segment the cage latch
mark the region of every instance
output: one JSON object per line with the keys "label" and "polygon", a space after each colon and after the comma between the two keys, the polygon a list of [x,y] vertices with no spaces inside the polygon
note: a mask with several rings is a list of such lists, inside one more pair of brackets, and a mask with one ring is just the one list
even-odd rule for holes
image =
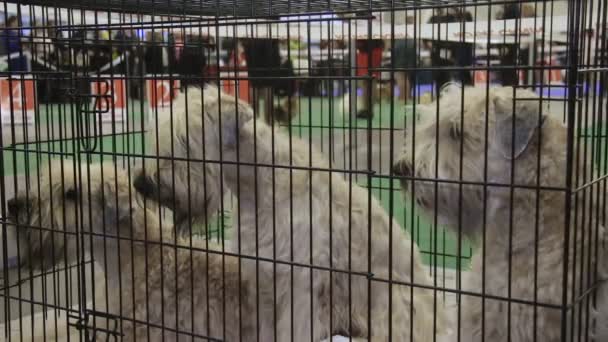
{"label": "cage latch", "polygon": [[73,90],[70,95],[73,99],[73,103],[75,103],[76,121],[78,135],[78,139],[81,149],[86,152],[92,152],[96,150],[101,133],[102,117],[103,114],[110,112],[111,108],[111,100],[110,88],[106,87],[106,92],[101,94],[79,94]]}
{"label": "cage latch", "polygon": [[[123,335],[120,331],[119,327],[120,317],[108,313],[91,310],[85,310],[84,317],[78,316],[71,316],[69,317],[77,319],[75,323],[68,323],[68,325],[74,327],[80,331],[84,331],[85,341],[95,342],[96,341],[120,341]],[[99,320],[99,323],[91,324],[91,316],[95,321]]]}

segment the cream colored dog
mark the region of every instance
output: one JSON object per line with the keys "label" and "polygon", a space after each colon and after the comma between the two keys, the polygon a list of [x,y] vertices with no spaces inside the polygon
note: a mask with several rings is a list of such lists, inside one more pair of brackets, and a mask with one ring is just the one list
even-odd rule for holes
{"label": "cream colored dog", "polygon": [[[519,341],[560,341],[564,327],[568,334],[585,333],[587,314],[592,296],[584,291],[599,285],[596,307],[603,311],[597,314],[597,322],[589,321],[589,327],[592,334],[596,325],[597,341],[606,341],[605,331],[608,307],[605,284],[595,270],[604,271],[608,265],[603,246],[604,232],[596,217],[600,212],[596,204],[604,202],[596,185],[572,196],[571,222],[566,222],[567,129],[560,121],[543,111],[535,93],[518,89],[514,98],[514,88],[497,88],[488,90],[481,88],[464,88],[464,98],[460,89],[447,91],[425,116],[431,120],[420,123],[407,140],[405,151],[394,167],[394,173],[404,177],[402,183],[407,196],[432,215],[437,215],[440,222],[467,236],[480,246],[472,259],[472,270],[466,273],[462,289],[478,295],[462,295],[460,335],[463,341]],[[573,173],[580,179],[571,188],[592,180],[592,164],[581,159],[575,148]],[[562,320],[562,305],[565,299],[570,310],[566,311],[567,323]],[[567,289],[563,289],[565,265],[567,269]],[[446,340],[456,341],[456,334]]]}
{"label": "cream colored dog", "polygon": [[[375,341],[432,341],[435,333],[442,328],[443,314],[432,290],[421,288],[433,283],[421,262],[417,247],[398,223],[390,219],[380,205],[368,192],[339,174],[330,171],[327,158],[299,139],[291,137],[254,118],[251,108],[210,86],[202,90],[188,89],[184,102],[176,104],[172,121],[161,125],[159,164],[149,163],[135,181],[137,190],[155,199],[155,194],[172,195],[163,202],[180,204],[172,207],[179,213],[188,212],[195,216],[190,220],[203,221],[208,208],[216,206],[222,200],[194,192],[180,182],[177,187],[172,186],[171,178],[190,179],[190,184],[204,184],[213,189],[229,189],[238,199],[237,211],[230,213],[234,219],[233,251],[255,259],[242,262],[246,279],[272,291],[272,296],[258,294],[260,317],[277,317],[276,325],[260,326],[261,341],[317,341],[337,334]],[[167,137],[177,142],[169,149]],[[223,163],[222,172],[218,174],[220,155]],[[196,161],[185,162],[186,157]]]}
{"label": "cream colored dog", "polygon": [[[239,278],[237,258],[204,251],[209,248],[205,241],[193,240],[193,251],[187,239],[175,239],[172,226],[160,222],[156,211],[148,202],[148,208],[144,208],[138,194],[132,190],[126,172],[109,165],[82,165],[76,168],[73,162],[53,162],[48,169],[42,170],[39,189],[18,195],[8,203],[11,220],[19,224],[24,245],[29,247],[32,257],[31,264],[47,268],[65,258],[75,262],[77,238],[82,234],[85,245],[81,252],[90,251],[95,259],[107,272],[108,287],[105,293],[109,302],[108,313],[119,319],[123,341],[177,341],[201,340],[205,337],[215,340],[237,341],[241,338],[246,341],[255,341],[255,322],[248,319],[252,303],[248,299],[246,282]],[[241,322],[242,330],[236,329]]]}

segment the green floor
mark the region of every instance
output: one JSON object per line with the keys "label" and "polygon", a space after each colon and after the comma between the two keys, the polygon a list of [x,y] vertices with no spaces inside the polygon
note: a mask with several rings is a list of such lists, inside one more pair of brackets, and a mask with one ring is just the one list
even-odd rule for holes
{"label": "green floor", "polygon": [[[450,233],[442,229],[433,229],[429,219],[419,214],[411,203],[404,201],[399,190],[399,184],[395,181],[391,183],[388,179],[371,176],[372,193],[403,227],[410,232],[422,251],[425,262],[433,263],[439,267],[450,268],[458,267],[458,240]],[[306,100],[301,102],[300,113],[292,122],[291,133],[304,138],[327,139],[330,133],[355,127],[368,127],[369,123],[365,120],[350,119],[341,114],[342,103],[334,100],[331,106],[327,99],[313,99],[310,103]],[[77,142],[72,139],[61,141],[25,145],[21,144],[15,145],[16,149],[25,149],[29,151],[3,151],[5,175],[22,174],[28,170],[35,170],[36,164],[48,158],[48,152],[71,154],[76,150],[82,151],[86,146],[85,142]],[[111,153],[121,153],[138,154],[142,152],[142,133],[130,133],[100,138],[94,151],[109,153],[104,156],[104,160],[113,160]],[[375,107],[375,116],[371,123],[371,127],[378,128],[403,127],[405,118],[411,114],[411,109],[401,106],[392,109],[387,102]],[[49,123],[61,120],[63,129],[70,127],[71,117],[66,106],[55,105],[40,108],[37,124],[38,129],[46,129]],[[140,103],[134,102],[128,112],[129,126],[134,124],[135,130],[140,130],[142,117]],[[218,216],[207,231],[213,234],[224,228],[230,227],[230,212]],[[462,266],[466,267],[470,253],[470,246],[464,242],[460,245]],[[367,186],[367,178],[359,179],[359,185]],[[117,156],[115,160],[119,163],[125,162],[123,157]],[[51,136],[60,137],[59,130],[51,134]],[[92,155],[92,160],[99,160],[99,155]],[[30,133],[29,141],[34,140]],[[80,154],[83,159],[87,154]],[[391,112],[395,113],[391,119]],[[392,202],[392,209],[388,204]]]}
{"label": "green floor", "polygon": [[[426,263],[446,268],[468,267],[471,253],[470,244],[458,238],[455,234],[442,228],[434,229],[433,220],[418,212],[415,205],[403,198],[398,181],[391,181],[385,178],[371,176],[372,193],[381,203],[386,210],[409,232],[418,245]],[[325,138],[338,132],[371,127],[375,129],[405,128],[406,122],[411,124],[413,110],[412,106],[392,105],[388,102],[377,103],[374,108],[374,116],[370,124],[369,120],[352,118],[348,115],[342,115],[344,103],[325,99],[316,99],[310,102],[306,100],[301,102],[298,115],[292,122],[291,129],[292,133],[306,139],[310,135]],[[365,178],[358,181],[359,186],[367,187],[369,181]],[[388,174],[388,170],[382,170],[381,174]],[[395,145],[395,150],[402,147]]]}
{"label": "green floor", "polygon": [[[33,168],[39,163],[44,163],[50,156],[57,157],[63,156],[71,160],[75,156],[74,151],[83,151],[87,149],[94,149],[98,154],[89,155],[92,161],[99,161],[102,156],[104,160],[123,160],[121,156],[115,157],[109,153],[119,153],[142,154],[142,133],[117,134],[112,137],[112,131],[108,128],[104,128],[108,131],[102,131],[103,138],[78,141],[69,137],[75,136],[78,125],[73,123],[75,116],[68,106],[55,104],[46,106],[41,105],[38,112],[35,125],[28,134],[27,138],[20,141],[42,141],[38,143],[31,143],[25,144],[18,142],[14,145],[5,143],[3,155],[4,163],[4,176],[23,173],[29,168]],[[141,112],[139,103],[133,102],[128,111],[129,130],[141,132]],[[15,130],[19,133],[23,130],[22,126],[15,126]],[[10,130],[9,126],[2,126],[3,131]],[[80,158],[85,158],[82,153]],[[38,139],[37,136],[44,136]],[[10,150],[11,146],[15,150]]]}

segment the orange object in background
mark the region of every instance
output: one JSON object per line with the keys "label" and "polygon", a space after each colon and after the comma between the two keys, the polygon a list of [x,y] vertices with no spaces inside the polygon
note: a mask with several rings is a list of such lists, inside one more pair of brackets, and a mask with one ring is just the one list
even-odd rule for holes
{"label": "orange object in background", "polygon": [[475,70],[474,73],[474,84],[476,85],[480,85],[487,84],[488,78],[488,74],[489,74],[488,70]]}
{"label": "orange object in background", "polygon": [[148,104],[151,111],[166,108],[170,108],[171,102],[175,100],[179,94],[180,87],[180,83],[179,79],[170,79],[169,76],[156,78],[146,80],[146,85]]}
{"label": "orange object in background", "polygon": [[120,75],[115,77],[106,76],[102,76],[98,78],[94,78],[91,82],[91,93],[93,96],[92,100],[95,110],[101,112],[101,116],[102,122],[110,122],[113,120],[112,115],[114,115],[114,121],[123,121],[126,110],[126,82],[124,76]]}
{"label": "orange object in background", "polygon": [[[537,81],[542,79],[543,84],[564,84],[564,79],[562,73],[562,69],[558,68],[548,68],[544,69],[536,70],[535,72],[537,75]],[[559,64],[555,58],[546,58],[548,59],[538,61],[536,62],[537,66],[546,67],[552,67],[559,66]]]}
{"label": "orange object in background", "polygon": [[371,53],[371,63],[370,65],[369,57],[369,53],[358,50],[357,53],[357,71],[356,76],[362,76],[371,75],[375,77],[375,78],[379,78],[381,72],[377,71],[370,72],[368,68],[377,68],[381,66],[383,49],[381,48],[374,48]]}
{"label": "orange object in background", "polygon": [[3,124],[33,124],[35,119],[35,80],[31,78],[13,78],[9,80],[8,78],[0,78],[0,109]]}

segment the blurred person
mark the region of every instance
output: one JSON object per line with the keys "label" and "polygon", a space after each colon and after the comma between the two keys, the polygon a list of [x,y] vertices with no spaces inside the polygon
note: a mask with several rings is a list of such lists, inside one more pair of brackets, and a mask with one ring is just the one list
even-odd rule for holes
{"label": "blurred person", "polygon": [[[52,58],[54,55],[55,46],[49,36],[47,30],[42,22],[34,21],[32,24],[32,28],[28,42],[29,43],[23,47],[28,49],[32,55],[32,72],[48,71],[50,66],[58,64],[56,58]],[[39,101],[48,103],[55,99],[53,97],[58,82],[45,77],[39,77],[36,84],[37,97]]]}
{"label": "blurred person", "polygon": [[[418,62],[417,45],[416,39],[407,38],[405,39],[399,39],[394,41],[394,51],[393,62],[395,68],[405,70],[398,70],[395,74],[395,78],[399,91],[399,100],[407,102],[412,97],[411,87],[414,82],[415,84],[415,71],[411,69],[416,67]],[[412,16],[407,16],[405,22],[408,25],[415,24],[415,18]]]}
{"label": "blurred person", "polygon": [[[506,85],[515,86],[519,84],[519,76],[518,71],[515,67],[518,65],[528,65],[529,63],[530,50],[528,46],[517,44],[504,44],[500,50],[500,62],[502,66],[514,67],[507,69],[501,69],[499,73],[502,85]],[[497,19],[508,20],[515,20],[528,17],[535,17],[535,8],[529,4],[510,3],[504,5],[502,11],[497,14]],[[524,82],[526,82],[526,78],[524,75]]]}
{"label": "blurred person", "polygon": [[[431,49],[431,58],[433,67],[453,67],[455,66],[464,67],[473,65],[473,54],[474,44],[455,41],[457,42],[438,40],[432,42]],[[446,23],[456,23],[469,22],[473,21],[472,15],[467,11],[465,11],[458,7],[452,7],[447,10],[441,9],[436,10],[434,15],[429,19],[429,23],[433,24]],[[433,72],[433,78],[439,90],[445,83],[454,80],[458,80],[464,84],[470,85],[472,82],[471,72],[468,70],[455,71],[439,70]]]}
{"label": "blurred person", "polygon": [[382,56],[384,48],[384,42],[380,39],[362,39],[356,41],[357,55],[357,60],[356,77],[363,77],[370,76],[372,80],[357,80],[357,88],[361,88],[361,94],[357,94],[357,112],[356,117],[361,118],[370,119],[374,117],[373,109],[368,107],[374,104],[378,99],[378,92],[376,80],[380,78],[380,71],[371,71],[370,68],[380,68],[382,61]]}
{"label": "blurred person", "polygon": [[[1,34],[2,44],[6,55],[16,54],[22,52],[21,41],[22,37],[19,18],[16,16],[10,16],[7,20]],[[27,71],[27,63],[24,56],[14,56],[8,59],[8,70],[17,72],[22,71]]]}
{"label": "blurred person", "polygon": [[504,4],[502,8],[496,15],[496,19],[501,20],[507,20],[523,18],[536,17],[536,11],[534,6],[530,4],[512,3]]}
{"label": "blurred person", "polygon": [[[100,70],[112,62],[112,57],[113,50],[112,48],[113,42],[110,41],[109,31],[105,30],[98,30],[93,32],[90,40],[86,39],[89,44],[85,44],[84,49],[89,56],[89,68],[102,72],[107,72],[111,73],[111,69],[115,70],[112,72],[119,72],[113,68]],[[90,33],[88,32],[84,34],[88,37]]]}
{"label": "blurred person", "polygon": [[205,83],[205,79],[203,78],[207,64],[206,50],[208,45],[204,38],[199,36],[189,35],[184,40],[183,45],[176,49],[176,53],[174,65],[174,72],[180,76],[180,81],[182,89],[192,85],[201,86]]}
{"label": "blurred person", "polygon": [[313,76],[318,77],[313,84],[313,91],[318,93],[322,96],[326,95],[331,96],[335,95],[336,93],[344,95],[348,85],[347,80],[351,74],[347,58],[342,53],[346,48],[346,43],[342,40],[322,40],[320,44],[320,48],[324,57],[315,64],[311,74]]}
{"label": "blurred person", "polygon": [[[260,102],[263,102],[263,114],[266,122],[271,123],[275,120],[282,123],[289,123],[295,111],[293,99],[295,92],[296,82],[294,78],[295,75],[291,61],[282,59],[280,52],[280,45],[281,43],[279,39],[258,38],[247,39],[242,41],[246,58],[248,74],[252,88],[252,96],[254,108],[258,108]],[[280,105],[276,107],[274,103],[275,98],[283,98]]]}
{"label": "blurred person", "polygon": [[145,66],[145,72],[148,74],[155,74],[159,75],[166,74],[168,71],[169,59],[168,52],[161,32],[148,32],[146,41],[147,45],[144,56]]}
{"label": "blurred person", "polygon": [[55,64],[61,67],[70,64],[70,54],[69,43],[67,39],[63,39],[65,31],[57,28],[56,26],[62,24],[51,20],[49,20],[46,25],[47,27],[48,38],[50,39],[51,52],[48,57],[52,64]]}
{"label": "blurred person", "polygon": [[2,33],[2,42],[4,46],[6,53],[10,55],[12,53],[19,52],[21,48],[21,40],[19,26],[19,20],[17,16],[11,16],[6,20],[5,27]]}
{"label": "blurred person", "polygon": [[143,84],[143,80],[137,77],[132,77],[139,75],[140,71],[138,54],[136,50],[138,41],[137,36],[134,30],[130,29],[131,30],[121,30],[117,32],[113,40],[114,52],[117,56],[123,55],[126,62],[121,64],[122,68],[118,71],[130,76],[127,80],[129,85],[128,88],[129,97],[138,98],[142,95],[141,89]]}
{"label": "blurred person", "polygon": [[[457,66],[466,67],[474,66],[474,43],[454,42],[454,57]],[[453,22],[472,22],[473,18],[470,12],[466,11],[459,7],[454,7],[449,9],[449,11],[453,17]],[[463,70],[458,74],[458,79],[465,85],[473,85],[472,70]]]}
{"label": "blurred person", "polygon": [[47,61],[54,51],[54,47],[49,36],[48,31],[41,22],[33,21],[33,28],[31,32],[29,49],[36,58],[41,58]]}

